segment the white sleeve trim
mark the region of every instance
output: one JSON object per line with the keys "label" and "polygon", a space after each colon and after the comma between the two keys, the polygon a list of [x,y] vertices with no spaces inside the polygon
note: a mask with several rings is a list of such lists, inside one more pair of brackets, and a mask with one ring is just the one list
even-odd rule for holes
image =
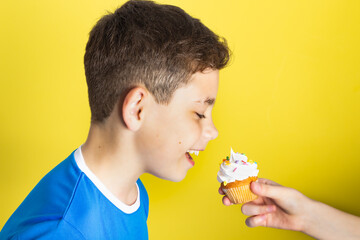
{"label": "white sleeve trim", "polygon": [[138,195],[137,194],[137,199],[135,203],[131,205],[128,205],[119,200],[115,195],[108,190],[108,189],[100,180],[87,166],[83,157],[81,149],[81,145],[75,152],[74,155],[76,163],[81,171],[89,178],[103,195],[112,203],[119,209],[123,212],[127,214],[129,214],[133,213],[139,208],[140,204],[140,191],[137,183],[136,183]]}

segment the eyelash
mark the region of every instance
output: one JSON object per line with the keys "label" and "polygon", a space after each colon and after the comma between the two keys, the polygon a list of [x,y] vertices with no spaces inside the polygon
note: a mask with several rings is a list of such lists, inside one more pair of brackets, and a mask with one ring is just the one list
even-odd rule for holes
{"label": "eyelash", "polygon": [[207,118],[204,116],[206,115],[200,114],[196,112],[196,115],[201,119]]}

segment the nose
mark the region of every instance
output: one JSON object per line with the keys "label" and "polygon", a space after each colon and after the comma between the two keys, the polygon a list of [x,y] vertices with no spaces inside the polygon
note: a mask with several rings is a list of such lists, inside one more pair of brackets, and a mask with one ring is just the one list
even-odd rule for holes
{"label": "nose", "polygon": [[207,125],[204,129],[204,133],[203,133],[205,138],[209,141],[217,138],[218,134],[218,131],[215,126],[211,118],[209,125],[208,123]]}

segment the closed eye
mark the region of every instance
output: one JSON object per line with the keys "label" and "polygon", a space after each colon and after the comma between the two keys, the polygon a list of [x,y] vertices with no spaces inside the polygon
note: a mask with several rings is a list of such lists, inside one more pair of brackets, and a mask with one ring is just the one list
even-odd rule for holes
{"label": "closed eye", "polygon": [[200,114],[196,112],[196,115],[201,119],[207,118],[204,116],[206,115]]}

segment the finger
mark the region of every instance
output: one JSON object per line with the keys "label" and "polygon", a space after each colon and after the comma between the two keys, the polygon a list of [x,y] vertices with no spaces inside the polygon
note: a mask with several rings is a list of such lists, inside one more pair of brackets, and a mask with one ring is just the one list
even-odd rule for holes
{"label": "finger", "polygon": [[259,205],[251,203],[247,203],[242,206],[241,210],[244,215],[251,216],[264,214],[276,211],[276,206],[274,205]]}
{"label": "finger", "polygon": [[259,178],[257,181],[257,182],[270,185],[281,186],[281,185],[271,180],[264,178]]}
{"label": "finger", "polygon": [[265,197],[263,198],[264,204],[262,205],[278,205],[274,202],[276,201],[271,198]]}
{"label": "finger", "polygon": [[260,215],[254,216],[247,218],[245,222],[248,227],[267,226],[266,225],[266,218],[267,218],[266,214],[264,214]]}
{"label": "finger", "polygon": [[251,186],[251,191],[255,194],[260,196],[267,197],[274,199],[282,199],[286,198],[289,193],[288,188],[278,185],[270,185],[258,182],[252,182],[250,188]]}
{"label": "finger", "polygon": [[251,203],[259,205],[265,205],[266,203],[265,204],[265,199],[263,197],[259,196],[254,200],[253,200],[250,202],[248,203]]}
{"label": "finger", "polygon": [[220,186],[218,192],[220,193],[218,194],[224,195],[225,195],[225,194]]}
{"label": "finger", "polygon": [[224,196],[222,199],[223,204],[227,206],[233,205],[233,204],[228,197]]}

